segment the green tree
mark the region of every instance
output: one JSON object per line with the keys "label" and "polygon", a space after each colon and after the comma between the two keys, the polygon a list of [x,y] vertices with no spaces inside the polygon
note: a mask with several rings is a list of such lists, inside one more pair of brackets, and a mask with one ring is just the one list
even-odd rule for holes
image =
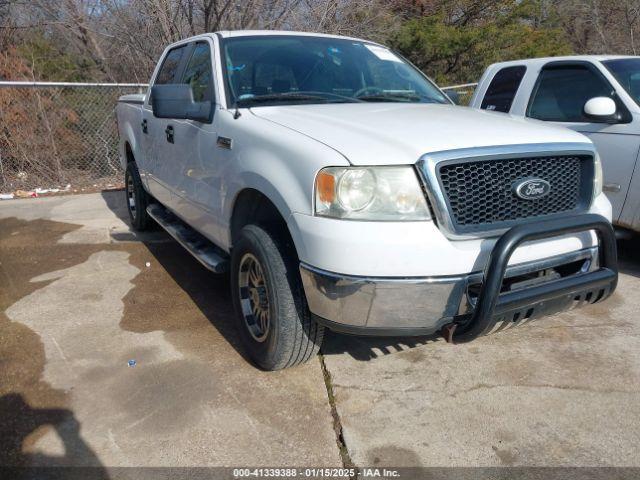
{"label": "green tree", "polygon": [[[463,83],[476,81],[488,65],[495,62],[522,58],[570,54],[572,49],[562,29],[541,25],[537,20],[539,2],[526,0],[521,2],[507,1],[480,2],[468,0],[462,2],[445,1],[424,16],[409,18],[390,39],[391,45],[441,84]],[[479,8],[478,3],[483,3],[485,8]]]}

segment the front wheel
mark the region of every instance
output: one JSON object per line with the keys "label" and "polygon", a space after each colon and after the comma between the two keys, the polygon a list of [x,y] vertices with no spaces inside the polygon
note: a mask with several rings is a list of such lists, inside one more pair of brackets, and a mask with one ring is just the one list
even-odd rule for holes
{"label": "front wheel", "polygon": [[313,319],[307,305],[295,256],[285,242],[256,224],[244,227],[233,250],[231,262],[231,286],[239,333],[243,344],[252,361],[265,370],[278,370],[306,362],[318,352],[323,338],[324,328]]}

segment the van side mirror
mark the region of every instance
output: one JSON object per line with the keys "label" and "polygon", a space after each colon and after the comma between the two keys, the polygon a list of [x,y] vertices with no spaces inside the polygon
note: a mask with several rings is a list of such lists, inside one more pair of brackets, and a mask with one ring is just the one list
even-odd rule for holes
{"label": "van side mirror", "polygon": [[614,100],[608,97],[594,97],[586,102],[584,108],[584,114],[588,117],[596,121],[611,123],[615,123],[619,120],[617,115],[617,106]]}
{"label": "van side mirror", "polygon": [[460,105],[460,97],[459,93],[455,90],[447,89],[449,90],[444,90],[445,93],[450,100],[456,105]]}
{"label": "van side mirror", "polygon": [[209,121],[213,104],[209,101],[203,102],[198,102],[194,101],[192,87],[187,84],[164,84],[153,86],[151,90],[151,100],[153,113],[156,118],[188,119],[203,122]]}

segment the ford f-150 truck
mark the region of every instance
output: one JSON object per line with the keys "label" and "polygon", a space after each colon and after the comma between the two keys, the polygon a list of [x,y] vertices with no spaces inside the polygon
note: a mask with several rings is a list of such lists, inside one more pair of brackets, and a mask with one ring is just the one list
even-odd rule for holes
{"label": "ford f-150 truck", "polygon": [[603,189],[612,204],[613,223],[620,227],[640,232],[640,170],[637,166],[640,152],[640,57],[597,55],[526,59],[494,64],[487,68],[474,93],[470,106],[546,121],[578,131],[592,140],[602,160],[604,174]]}
{"label": "ford f-150 truck", "polygon": [[146,94],[123,96],[116,107],[129,215],[134,228],[144,230],[155,220],[206,267],[215,272],[229,272],[239,334],[250,358],[262,369],[280,369],[306,361],[320,349],[325,328],[349,334],[400,336],[442,334],[449,342],[460,343],[572,307],[602,301],[612,294],[617,284],[616,247],[611,222],[611,205],[603,194],[600,161],[591,141],[579,133],[522,119],[457,106],[423,74],[398,54],[371,41],[310,33],[242,31],[199,35],[167,46],[154,72]]}

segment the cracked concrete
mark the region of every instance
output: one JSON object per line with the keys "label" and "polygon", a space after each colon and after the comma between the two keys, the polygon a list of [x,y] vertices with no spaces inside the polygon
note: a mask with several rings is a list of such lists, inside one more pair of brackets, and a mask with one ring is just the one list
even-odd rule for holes
{"label": "cracked concrete", "polygon": [[356,465],[449,467],[456,466],[639,466],[640,434],[637,421],[640,416],[640,322],[635,292],[640,285],[636,260],[624,263],[618,292],[608,302],[576,310],[462,345],[452,346],[439,339],[425,339],[407,346],[404,339],[365,339],[332,335],[325,349],[337,354],[324,356],[332,376],[335,400],[349,452]]}

